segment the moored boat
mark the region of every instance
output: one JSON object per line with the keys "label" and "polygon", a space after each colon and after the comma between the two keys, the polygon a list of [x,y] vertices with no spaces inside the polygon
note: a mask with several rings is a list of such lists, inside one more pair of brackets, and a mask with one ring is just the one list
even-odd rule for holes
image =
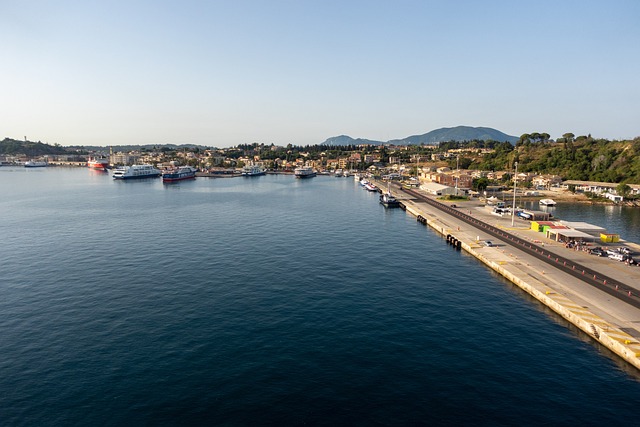
{"label": "moored boat", "polygon": [[113,179],[121,179],[125,180],[129,179],[133,179],[154,178],[160,176],[162,172],[158,169],[152,165],[146,164],[141,165],[122,166],[115,169],[113,175]]}
{"label": "moored boat", "polygon": [[378,189],[375,185],[370,182],[366,182],[368,183],[364,184],[364,188],[369,191],[378,191]]}
{"label": "moored boat", "polygon": [[190,166],[182,166],[175,169],[166,170],[162,172],[162,182],[173,182],[192,179],[195,179],[197,169]]}
{"label": "moored boat", "polygon": [[556,204],[556,202],[554,200],[550,199],[541,199],[539,202],[540,205],[547,206],[555,206]]}
{"label": "moored boat", "polygon": [[296,178],[310,178],[316,176],[316,172],[314,171],[312,167],[298,167],[294,169],[294,174]]}
{"label": "moored boat", "polygon": [[30,160],[24,163],[24,167],[32,168],[37,167],[44,167],[48,166],[48,163],[46,161],[42,161]]}
{"label": "moored boat", "polygon": [[108,169],[109,165],[109,160],[105,158],[95,158],[91,159],[91,157],[87,162],[87,167],[91,169],[101,170],[105,170]]}
{"label": "moored boat", "polygon": [[390,208],[400,207],[400,203],[390,192],[386,192],[380,195],[380,203],[384,205],[385,207]]}
{"label": "moored boat", "polygon": [[247,166],[243,167],[242,172],[242,176],[247,176],[247,177],[264,175],[266,174],[266,170],[262,166],[258,165],[249,165],[251,166]]}

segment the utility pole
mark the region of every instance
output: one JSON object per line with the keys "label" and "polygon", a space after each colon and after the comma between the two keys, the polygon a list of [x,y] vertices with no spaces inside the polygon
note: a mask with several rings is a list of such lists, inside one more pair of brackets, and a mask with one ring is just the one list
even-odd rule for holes
{"label": "utility pole", "polygon": [[518,162],[515,162],[514,183],[513,203],[512,206],[512,224],[511,222],[512,227],[514,226],[515,212],[516,197],[517,185],[517,170]]}

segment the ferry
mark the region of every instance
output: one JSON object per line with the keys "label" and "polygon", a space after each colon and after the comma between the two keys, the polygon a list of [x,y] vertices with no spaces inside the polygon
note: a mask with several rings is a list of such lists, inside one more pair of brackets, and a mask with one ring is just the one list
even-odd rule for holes
{"label": "ferry", "polygon": [[92,159],[90,158],[87,163],[87,167],[91,169],[101,170],[105,170],[108,169],[109,165],[109,160],[105,158]]}
{"label": "ferry", "polygon": [[182,166],[175,169],[168,170],[162,171],[162,179],[163,183],[168,182],[173,182],[192,179],[195,179],[197,169],[190,166]]}
{"label": "ferry", "polygon": [[309,178],[314,177],[316,176],[316,172],[314,171],[312,167],[298,167],[294,169],[294,174],[296,178]]}
{"label": "ferry", "polygon": [[555,206],[556,204],[556,202],[554,200],[550,199],[541,199],[539,202],[540,205],[545,206]]}
{"label": "ferry", "polygon": [[250,166],[245,166],[242,170],[242,176],[247,176],[247,177],[264,175],[266,174],[266,170],[261,166],[257,165],[252,165]]}
{"label": "ferry", "polygon": [[47,167],[48,165],[48,163],[44,161],[28,160],[30,161],[28,161],[24,163],[24,167],[32,168],[37,167]]}
{"label": "ferry", "polygon": [[163,173],[152,165],[144,164],[142,165],[123,166],[115,169],[113,175],[113,179],[133,179],[152,178],[160,176]]}

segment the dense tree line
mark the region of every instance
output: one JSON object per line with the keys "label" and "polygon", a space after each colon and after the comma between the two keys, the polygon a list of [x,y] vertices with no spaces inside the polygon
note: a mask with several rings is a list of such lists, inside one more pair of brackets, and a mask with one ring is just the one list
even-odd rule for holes
{"label": "dense tree line", "polygon": [[35,142],[29,141],[23,141],[7,138],[6,138],[0,142],[0,155],[8,155],[25,154],[32,157],[39,156],[57,154],[67,154],[68,152],[66,149],[58,144],[50,145],[39,141]]}
{"label": "dense tree line", "polygon": [[518,161],[518,170],[522,172],[533,172],[541,174],[559,174],[563,179],[576,180],[640,184],[640,138],[622,141],[612,141],[604,139],[595,139],[590,136],[575,136],[568,132],[556,141],[551,141],[546,133],[523,134],[515,147],[502,143],[495,146],[495,152],[479,156],[466,155],[472,160],[468,168],[486,170],[512,170],[514,162]]}

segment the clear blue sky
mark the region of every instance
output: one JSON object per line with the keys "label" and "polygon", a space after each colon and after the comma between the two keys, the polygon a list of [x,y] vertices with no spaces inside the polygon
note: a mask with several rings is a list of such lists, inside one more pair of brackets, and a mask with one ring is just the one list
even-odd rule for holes
{"label": "clear blue sky", "polygon": [[385,141],[458,125],[492,127],[512,135],[547,131],[554,139],[567,132],[611,139],[640,137],[640,0],[470,1],[329,1],[321,0],[137,1],[66,1],[0,0],[0,139],[6,137],[72,145],[191,143],[221,147],[253,142],[302,145],[315,144],[340,134]]}

